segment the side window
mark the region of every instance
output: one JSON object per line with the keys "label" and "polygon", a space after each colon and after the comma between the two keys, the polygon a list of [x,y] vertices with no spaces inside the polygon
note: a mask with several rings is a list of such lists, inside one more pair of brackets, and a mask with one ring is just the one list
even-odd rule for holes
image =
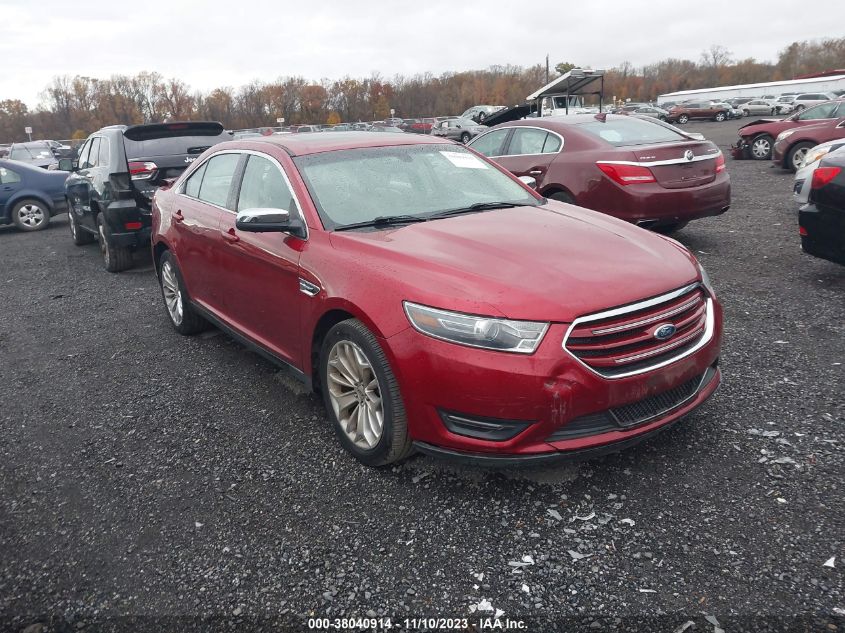
{"label": "side window", "polygon": [[80,169],[87,159],[91,145],[90,139],[85,142],[79,150],[77,160]]}
{"label": "side window", "polygon": [[544,130],[529,128],[515,128],[508,149],[508,155],[515,155],[541,154],[546,140],[547,132]]}
{"label": "side window", "polygon": [[186,181],[184,188],[184,193],[188,196],[195,198],[199,197],[200,188],[202,181],[208,162],[205,162],[196,170],[189,177]]}
{"label": "side window", "polygon": [[292,214],[296,212],[296,208],[292,194],[278,167],[268,159],[254,155],[250,155],[245,169],[238,199],[237,210],[260,208],[266,208],[287,210]]}
{"label": "side window", "polygon": [[93,167],[96,165],[99,151],[100,137],[96,137],[90,140],[90,153],[84,162],[80,160],[79,167],[81,169],[85,169]]}
{"label": "side window", "polygon": [[473,149],[486,156],[497,156],[501,155],[503,142],[509,130],[507,128],[490,132],[476,138],[469,146]]}
{"label": "side window", "polygon": [[562,143],[561,138],[554,134],[550,133],[547,136],[542,152],[545,153],[553,153],[558,152],[561,148]]}
{"label": "side window", "polygon": [[221,154],[211,158],[208,162],[201,185],[198,199],[226,208],[230,189],[236,167],[240,158],[241,154]]}
{"label": "side window", "polygon": [[21,180],[20,176],[15,172],[9,169],[0,167],[0,184],[6,185],[20,182]]}
{"label": "side window", "polygon": [[839,104],[835,102],[829,102],[807,109],[806,111],[799,115],[798,120],[810,120],[832,118],[833,114],[836,110]]}
{"label": "side window", "polygon": [[97,162],[97,166],[108,166],[110,161],[110,148],[109,139],[105,138],[101,138],[100,141],[99,156]]}

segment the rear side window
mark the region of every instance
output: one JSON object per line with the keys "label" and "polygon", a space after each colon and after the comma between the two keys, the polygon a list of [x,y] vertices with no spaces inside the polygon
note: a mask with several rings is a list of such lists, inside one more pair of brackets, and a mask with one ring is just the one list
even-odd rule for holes
{"label": "rear side window", "polygon": [[80,168],[87,160],[89,152],[91,145],[91,141],[89,140],[79,149],[77,160]]}
{"label": "rear side window", "polygon": [[250,155],[245,169],[238,200],[237,210],[260,208],[280,209],[289,211],[293,214],[296,210],[292,194],[278,167],[265,158],[254,155]]}
{"label": "rear side window", "polygon": [[594,121],[577,125],[578,129],[600,139],[614,146],[625,146],[684,141],[690,140],[680,133],[652,122],[634,118],[609,119],[604,122]]}
{"label": "rear side window", "polygon": [[101,138],[100,142],[99,155],[97,162],[98,166],[109,166],[110,157],[109,140],[106,138]]}
{"label": "rear side window", "polygon": [[79,169],[87,169],[96,166],[99,150],[100,138],[96,137],[91,139],[90,146],[91,144],[90,153],[84,161],[80,160],[79,165]]}
{"label": "rear side window", "polygon": [[189,196],[195,198],[199,197],[200,188],[205,171],[208,164],[206,161],[187,179],[185,186],[184,193]]}
{"label": "rear side window", "polygon": [[232,182],[236,168],[240,158],[240,154],[221,154],[211,158],[208,162],[201,184],[198,199],[226,208]]}
{"label": "rear side window", "polygon": [[16,183],[21,181],[20,176],[15,172],[9,169],[0,167],[0,184],[11,184]]}
{"label": "rear side window", "polygon": [[486,156],[500,156],[502,153],[502,144],[510,129],[502,129],[490,132],[478,137],[468,145],[474,150]]}
{"label": "rear side window", "polygon": [[511,155],[518,155],[541,154],[547,135],[547,131],[531,128],[516,128],[510,142],[508,152]]}

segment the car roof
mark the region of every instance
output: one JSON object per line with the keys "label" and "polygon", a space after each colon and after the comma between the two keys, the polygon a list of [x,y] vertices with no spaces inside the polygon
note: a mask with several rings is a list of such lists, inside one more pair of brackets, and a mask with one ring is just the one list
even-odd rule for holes
{"label": "car roof", "polygon": [[599,114],[585,114],[539,117],[508,122],[501,124],[495,127],[522,126],[538,127],[560,131],[581,124],[593,121],[601,121],[604,117],[608,121],[612,121],[616,120],[625,121],[629,120],[630,116],[601,113]]}
{"label": "car roof", "polygon": [[49,142],[45,140],[36,140],[38,141],[33,141],[14,143],[10,145],[10,148],[18,146],[31,147],[40,147],[45,145],[49,146]]}
{"label": "car roof", "polygon": [[4,158],[0,158],[0,167],[18,171],[24,171],[36,174],[49,173],[42,168],[33,165],[27,162],[20,161]]}
{"label": "car roof", "polygon": [[279,147],[292,156],[299,156],[341,150],[390,146],[443,144],[449,142],[440,137],[430,137],[422,135],[393,132],[377,133],[352,131],[344,132],[335,132],[331,131],[317,134],[296,134],[229,141],[214,146],[214,149],[248,149],[257,145],[271,144]]}

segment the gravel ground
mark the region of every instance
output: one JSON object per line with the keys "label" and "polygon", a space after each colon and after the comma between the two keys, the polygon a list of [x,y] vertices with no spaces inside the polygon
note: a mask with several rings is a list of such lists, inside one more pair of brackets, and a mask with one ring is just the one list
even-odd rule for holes
{"label": "gravel ground", "polygon": [[[725,216],[695,222],[676,236],[702,259],[725,306],[724,385],[704,407],[667,433],[622,454],[548,470],[507,472],[457,467],[420,455],[393,469],[375,470],[360,466],[339,448],[318,398],[297,391],[277,369],[216,331],[191,339],[176,335],[166,319],[151,264],[141,257],[138,268],[116,276],[103,271],[96,246],[77,248],[71,244],[65,215],[39,235],[0,229],[0,375],[0,630],[68,630],[308,629],[307,618],[389,617],[394,628],[429,631],[438,623],[405,622],[405,618],[468,618],[469,630],[483,630],[482,618],[500,614],[532,631],[591,630],[683,631],[716,631],[714,616],[725,631],[845,631],[843,524],[845,380],[845,268],[801,254],[790,177],[765,163],[727,159],[733,182],[733,206]],[[739,122],[689,124],[727,149]]]}

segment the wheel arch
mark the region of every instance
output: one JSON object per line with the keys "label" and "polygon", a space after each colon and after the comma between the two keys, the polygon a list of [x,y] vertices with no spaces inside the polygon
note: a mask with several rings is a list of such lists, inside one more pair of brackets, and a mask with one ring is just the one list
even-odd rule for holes
{"label": "wheel arch", "polygon": [[51,216],[54,210],[54,206],[52,202],[40,192],[36,190],[25,189],[16,193],[6,204],[8,211],[8,216],[11,220],[12,213],[12,209],[23,200],[32,199],[44,205]]}

